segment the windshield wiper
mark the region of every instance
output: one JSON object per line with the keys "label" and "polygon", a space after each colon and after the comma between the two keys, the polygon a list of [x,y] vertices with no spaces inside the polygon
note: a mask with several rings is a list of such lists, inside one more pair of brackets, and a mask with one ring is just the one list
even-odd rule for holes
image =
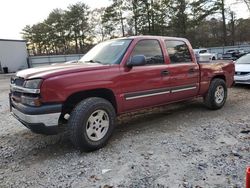
{"label": "windshield wiper", "polygon": [[89,60],[87,61],[83,61],[86,62],[95,63],[104,64],[100,61],[96,60]]}

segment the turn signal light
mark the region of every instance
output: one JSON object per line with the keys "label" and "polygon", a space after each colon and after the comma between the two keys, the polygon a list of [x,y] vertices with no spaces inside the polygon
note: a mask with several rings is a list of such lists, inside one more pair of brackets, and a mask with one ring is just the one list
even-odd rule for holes
{"label": "turn signal light", "polygon": [[21,96],[21,103],[24,104],[31,106],[41,106],[41,102],[39,97],[35,97]]}

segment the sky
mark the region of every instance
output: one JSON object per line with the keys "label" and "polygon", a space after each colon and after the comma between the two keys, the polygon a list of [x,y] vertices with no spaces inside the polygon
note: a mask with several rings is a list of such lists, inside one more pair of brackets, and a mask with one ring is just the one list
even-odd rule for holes
{"label": "sky", "polygon": [[[58,8],[66,9],[70,4],[74,4],[80,1],[80,0],[3,0],[0,4],[0,39],[23,39],[20,33],[25,26],[35,24],[44,20],[49,14],[53,9]],[[250,15],[245,4],[231,4],[236,0],[226,0],[227,6],[230,6],[232,10],[236,12],[236,18],[248,18]],[[92,9],[106,6],[110,4],[112,0],[81,0],[83,2],[90,6]]]}

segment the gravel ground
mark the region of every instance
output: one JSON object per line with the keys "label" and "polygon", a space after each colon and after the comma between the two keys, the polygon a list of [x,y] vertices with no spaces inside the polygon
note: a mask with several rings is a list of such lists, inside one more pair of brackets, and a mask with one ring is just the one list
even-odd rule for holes
{"label": "gravel ground", "polygon": [[229,90],[228,100],[224,108],[218,111],[207,110],[203,105],[201,100],[195,100],[140,112],[120,117],[118,126],[113,135],[108,145],[104,148],[92,153],[81,153],[75,150],[65,135],[47,136],[37,135],[31,132],[10,115],[8,103],[9,76],[0,75],[0,181],[0,187],[106,187],[168,187],[172,188],[179,187],[195,188],[206,187],[245,187],[245,167],[250,164],[250,94],[250,87],[244,86],[238,86]]}

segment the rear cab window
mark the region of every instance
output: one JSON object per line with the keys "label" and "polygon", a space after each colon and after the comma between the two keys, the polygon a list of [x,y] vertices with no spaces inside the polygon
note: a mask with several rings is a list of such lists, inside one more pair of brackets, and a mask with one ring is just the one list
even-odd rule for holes
{"label": "rear cab window", "polygon": [[159,41],[154,39],[143,39],[145,40],[141,40],[138,42],[137,43],[133,50],[131,54],[131,58],[132,57],[136,55],[144,55],[146,58],[146,65],[158,65],[165,64],[161,47]]}
{"label": "rear cab window", "polygon": [[185,63],[193,63],[191,54],[187,45],[184,41],[176,40],[165,40],[166,49],[170,59],[170,63],[172,64]]}

